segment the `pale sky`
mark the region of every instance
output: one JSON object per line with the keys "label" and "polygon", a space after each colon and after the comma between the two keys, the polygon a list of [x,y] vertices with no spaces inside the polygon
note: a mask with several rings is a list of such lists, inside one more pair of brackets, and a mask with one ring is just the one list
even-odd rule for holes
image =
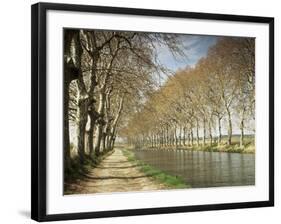
{"label": "pale sky", "polygon": [[215,36],[210,36],[190,35],[181,35],[184,47],[184,52],[186,55],[186,57],[176,58],[172,55],[168,48],[163,46],[159,47],[158,52],[158,58],[161,63],[162,64],[166,66],[171,70],[175,72],[176,70],[184,68],[188,66],[193,66],[197,63],[199,59],[207,55],[208,49],[212,46],[217,42],[217,37]]}

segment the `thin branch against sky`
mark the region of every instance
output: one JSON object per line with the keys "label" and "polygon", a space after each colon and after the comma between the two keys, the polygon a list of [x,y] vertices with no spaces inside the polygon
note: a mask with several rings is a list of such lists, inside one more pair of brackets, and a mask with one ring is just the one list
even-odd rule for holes
{"label": "thin branch against sky", "polygon": [[201,58],[206,56],[209,49],[212,46],[217,42],[217,37],[215,36],[209,36],[189,35],[181,35],[182,37],[181,38],[183,43],[185,56],[183,57],[179,56],[175,58],[166,46],[157,46],[158,60],[169,69],[175,72],[176,70],[186,68],[184,67],[190,66],[194,66]]}
{"label": "thin branch against sky", "polygon": [[157,83],[161,86],[166,81],[168,77],[172,76],[177,70],[185,69],[187,67],[194,67],[200,59],[206,56],[210,47],[216,44],[218,38],[215,36],[195,35],[179,34],[182,42],[184,55],[175,55],[171,52],[167,46],[158,44],[154,44],[157,52],[157,58],[160,64],[164,66],[167,72],[160,74],[155,74],[155,79]]}

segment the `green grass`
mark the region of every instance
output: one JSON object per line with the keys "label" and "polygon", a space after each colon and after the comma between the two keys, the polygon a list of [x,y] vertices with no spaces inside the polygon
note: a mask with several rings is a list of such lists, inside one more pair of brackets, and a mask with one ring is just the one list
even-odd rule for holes
{"label": "green grass", "polygon": [[147,164],[141,161],[136,159],[133,153],[129,151],[124,149],[123,151],[122,149],[123,154],[127,157],[128,161],[135,163],[139,168],[140,171],[147,175],[151,177],[158,182],[163,184],[167,186],[168,188],[175,189],[190,188],[190,185],[187,185],[181,177],[168,174],[165,172],[161,170]]}

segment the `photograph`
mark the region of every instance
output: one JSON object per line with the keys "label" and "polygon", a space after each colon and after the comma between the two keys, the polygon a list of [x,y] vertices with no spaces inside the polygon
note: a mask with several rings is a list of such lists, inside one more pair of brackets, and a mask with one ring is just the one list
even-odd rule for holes
{"label": "photograph", "polygon": [[234,0],[163,1],[139,0],[103,0],[25,1],[15,0],[2,2],[1,68],[1,149],[1,214],[0,223],[27,224],[43,223],[74,224],[178,224],[182,223],[203,224],[275,224],[281,213],[281,199],[275,189],[281,189],[281,149],[281,103],[277,103],[281,97],[281,74],[281,62],[280,33],[281,15],[277,2]]}
{"label": "photograph", "polygon": [[63,32],[63,180],[63,195],[68,195],[152,191],[166,191],[199,188],[213,188],[247,186],[255,186],[255,135],[256,127],[255,114],[256,83],[255,74],[255,37],[203,35],[199,33],[171,33],[80,28],[64,27]]}

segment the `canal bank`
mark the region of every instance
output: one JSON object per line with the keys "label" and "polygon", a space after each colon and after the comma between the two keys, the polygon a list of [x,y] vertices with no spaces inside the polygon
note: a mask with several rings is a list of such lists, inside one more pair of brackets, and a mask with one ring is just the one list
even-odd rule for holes
{"label": "canal bank", "polygon": [[198,142],[195,140],[182,141],[182,139],[179,139],[176,143],[175,141],[172,145],[166,144],[162,144],[157,147],[148,146],[142,147],[140,148],[143,148],[155,150],[161,149],[162,150],[172,150],[170,149],[179,150],[193,150],[197,151],[218,152],[240,153],[248,153],[252,154],[255,153],[255,140],[254,136],[250,135],[246,136],[245,137],[243,145],[240,145],[239,138],[239,136],[235,135],[232,139],[232,143],[229,145],[226,140],[226,139],[225,135],[222,139],[220,143],[217,142],[217,139],[214,139],[211,144],[209,139],[205,139],[205,144],[201,138]]}

